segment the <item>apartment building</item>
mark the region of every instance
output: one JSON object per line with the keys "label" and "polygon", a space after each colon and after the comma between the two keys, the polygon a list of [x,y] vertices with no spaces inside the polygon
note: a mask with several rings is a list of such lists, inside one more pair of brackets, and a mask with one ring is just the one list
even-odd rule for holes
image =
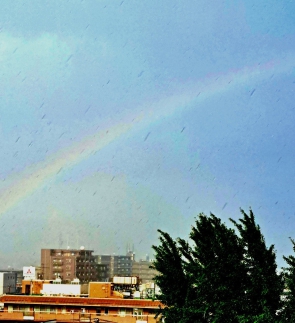
{"label": "apartment building", "polygon": [[64,281],[70,282],[75,278],[79,279],[81,283],[86,283],[97,280],[97,270],[95,262],[95,258],[93,255],[93,250],[86,250],[82,247],[79,249],[41,249],[41,260],[42,278],[47,280],[51,280],[55,279],[59,277]]}
{"label": "apartment building", "polygon": [[153,282],[153,279],[157,273],[157,271],[149,267],[152,265],[152,262],[148,260],[141,260],[139,261],[134,261],[132,264],[132,276],[136,276],[139,277],[140,282],[144,284],[147,283]]}
{"label": "apartment building", "polygon": [[97,280],[100,282],[108,282],[109,280],[109,265],[107,264],[96,264],[97,268]]}
{"label": "apartment building", "polygon": [[97,298],[73,297],[57,297],[13,295],[1,295],[0,300],[2,307],[0,314],[0,321],[11,322],[23,322],[32,321],[37,322],[54,321],[58,323],[85,322],[105,322],[128,323],[136,323],[140,322],[144,323],[160,323],[161,317],[155,317],[156,312],[162,304],[156,300],[126,299],[109,297]]}
{"label": "apartment building", "polygon": [[114,277],[115,276],[131,276],[132,274],[132,267],[133,255],[129,254],[125,255],[98,255],[94,256],[95,258],[95,262],[100,265],[105,265],[106,267],[106,273],[105,277],[106,281]]}

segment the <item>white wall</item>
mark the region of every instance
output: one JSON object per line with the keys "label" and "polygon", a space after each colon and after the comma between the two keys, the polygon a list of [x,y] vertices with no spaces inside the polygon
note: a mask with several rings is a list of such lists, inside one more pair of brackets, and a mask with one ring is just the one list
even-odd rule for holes
{"label": "white wall", "polygon": [[47,295],[60,295],[58,294],[67,295],[80,295],[81,293],[81,285],[75,284],[43,284],[43,289],[41,292],[42,294]]}

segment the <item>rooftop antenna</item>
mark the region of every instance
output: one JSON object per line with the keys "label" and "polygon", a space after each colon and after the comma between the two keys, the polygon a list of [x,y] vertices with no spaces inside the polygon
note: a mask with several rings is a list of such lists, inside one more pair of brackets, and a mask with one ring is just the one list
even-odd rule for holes
{"label": "rooftop antenna", "polygon": [[79,239],[77,235],[76,242],[76,248],[78,251],[79,247]]}
{"label": "rooftop antenna", "polygon": [[67,249],[70,249],[69,242],[69,235],[67,233],[67,244],[66,245]]}

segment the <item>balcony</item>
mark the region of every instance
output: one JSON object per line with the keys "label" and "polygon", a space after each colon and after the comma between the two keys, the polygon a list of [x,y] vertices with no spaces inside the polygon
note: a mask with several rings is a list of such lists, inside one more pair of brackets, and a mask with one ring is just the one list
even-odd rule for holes
{"label": "balcony", "polygon": [[158,322],[154,317],[154,315],[135,316],[131,314],[127,314],[123,317],[118,314],[105,314],[87,313],[77,312],[51,313],[47,312],[21,311],[15,311],[11,312],[5,311],[0,311],[0,321],[9,321],[13,322],[30,321],[40,322],[47,321],[54,321],[62,323],[68,323],[77,322],[86,323],[95,322],[96,319],[99,318],[100,322],[125,323],[132,323],[143,322],[156,323]]}
{"label": "balcony", "polygon": [[61,260],[54,260],[52,263],[53,266],[59,265],[59,266],[63,265],[63,261]]}

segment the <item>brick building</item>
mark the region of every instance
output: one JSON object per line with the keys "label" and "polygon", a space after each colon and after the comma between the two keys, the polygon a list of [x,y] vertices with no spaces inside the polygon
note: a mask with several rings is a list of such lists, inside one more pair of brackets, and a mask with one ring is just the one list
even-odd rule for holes
{"label": "brick building", "polygon": [[97,281],[97,271],[95,261],[93,254],[93,250],[86,250],[82,247],[79,249],[41,249],[41,266],[43,279],[51,280],[60,277],[64,281],[71,281],[75,278],[79,279],[81,283],[87,283],[90,281]]}

